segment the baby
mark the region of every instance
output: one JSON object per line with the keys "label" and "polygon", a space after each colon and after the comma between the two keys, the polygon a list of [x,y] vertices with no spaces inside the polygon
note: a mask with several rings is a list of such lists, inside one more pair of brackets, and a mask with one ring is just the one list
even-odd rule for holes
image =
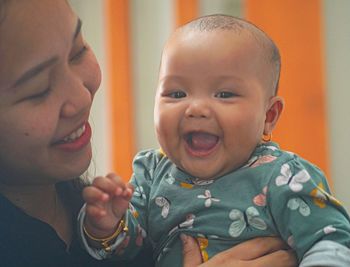
{"label": "baby", "polygon": [[130,184],[125,184],[113,174],[103,177],[96,178],[92,186],[85,189],[86,209],[82,211],[80,218],[82,239],[89,253],[97,258],[114,257],[122,259],[133,257],[145,246],[151,246],[158,266],[182,266],[180,237],[191,235],[198,240],[204,261],[221,251],[249,239],[260,236],[279,236],[295,250],[301,266],[350,266],[350,227],[349,216],[339,202],[330,194],[326,179],[320,169],[293,153],[281,150],[277,144],[271,141],[271,134],[283,109],[283,100],[277,93],[280,68],[280,56],[277,47],[265,33],[247,21],[226,15],[213,15],[199,18],[177,29],[166,44],[162,57],[154,113],[156,132],[161,149],[143,151],[137,154],[133,163],[134,172]]}

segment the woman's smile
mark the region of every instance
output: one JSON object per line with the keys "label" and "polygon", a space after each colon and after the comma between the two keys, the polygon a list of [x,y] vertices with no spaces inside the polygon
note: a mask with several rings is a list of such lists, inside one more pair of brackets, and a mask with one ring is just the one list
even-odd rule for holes
{"label": "woman's smile", "polygon": [[54,143],[54,146],[58,148],[62,149],[66,151],[73,152],[78,151],[85,147],[90,142],[91,136],[91,129],[90,125],[87,121],[85,124],[81,126],[81,127],[70,134],[59,141]]}

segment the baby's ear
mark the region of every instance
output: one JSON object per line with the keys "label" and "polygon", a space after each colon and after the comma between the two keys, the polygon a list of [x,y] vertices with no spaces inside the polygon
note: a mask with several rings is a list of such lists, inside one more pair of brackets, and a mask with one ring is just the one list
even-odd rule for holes
{"label": "baby's ear", "polygon": [[279,96],[274,96],[269,100],[269,104],[268,108],[266,112],[266,116],[264,130],[264,135],[268,135],[271,134],[282,112],[284,105],[284,100]]}

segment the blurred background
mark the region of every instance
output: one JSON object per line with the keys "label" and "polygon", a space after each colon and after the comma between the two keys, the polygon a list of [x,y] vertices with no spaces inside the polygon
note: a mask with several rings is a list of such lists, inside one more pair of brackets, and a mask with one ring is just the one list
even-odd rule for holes
{"label": "blurred background", "polygon": [[83,21],[83,32],[87,41],[91,46],[100,62],[103,74],[103,81],[99,92],[96,97],[92,113],[94,159],[90,169],[90,175],[103,175],[111,171],[116,171],[126,180],[130,178],[132,158],[137,150],[158,147],[153,128],[153,112],[154,94],[157,84],[157,74],[163,45],[175,27],[184,23],[198,16],[218,13],[232,15],[248,19],[270,35],[280,49],[282,60],[282,69],[279,94],[285,98],[286,104],[282,117],[273,135],[273,140],[279,142],[282,148],[296,153],[319,166],[325,172],[334,193],[350,211],[350,177],[348,169],[350,165],[350,36],[350,0],[177,0],[70,0],[73,7]]}

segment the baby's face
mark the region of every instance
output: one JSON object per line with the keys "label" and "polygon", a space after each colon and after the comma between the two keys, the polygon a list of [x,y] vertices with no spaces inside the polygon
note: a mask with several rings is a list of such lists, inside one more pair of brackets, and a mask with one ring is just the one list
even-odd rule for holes
{"label": "baby's face", "polygon": [[266,92],[266,86],[270,80],[268,67],[260,55],[261,51],[252,38],[243,32],[238,35],[229,31],[214,31],[201,33],[203,32],[176,33],[170,40],[163,54],[156,97],[155,112],[155,125],[160,145],[169,158],[181,169],[198,178],[205,179],[211,179],[219,177],[243,165],[249,158],[254,149],[260,141],[264,130],[266,114],[270,104],[269,97]]}

